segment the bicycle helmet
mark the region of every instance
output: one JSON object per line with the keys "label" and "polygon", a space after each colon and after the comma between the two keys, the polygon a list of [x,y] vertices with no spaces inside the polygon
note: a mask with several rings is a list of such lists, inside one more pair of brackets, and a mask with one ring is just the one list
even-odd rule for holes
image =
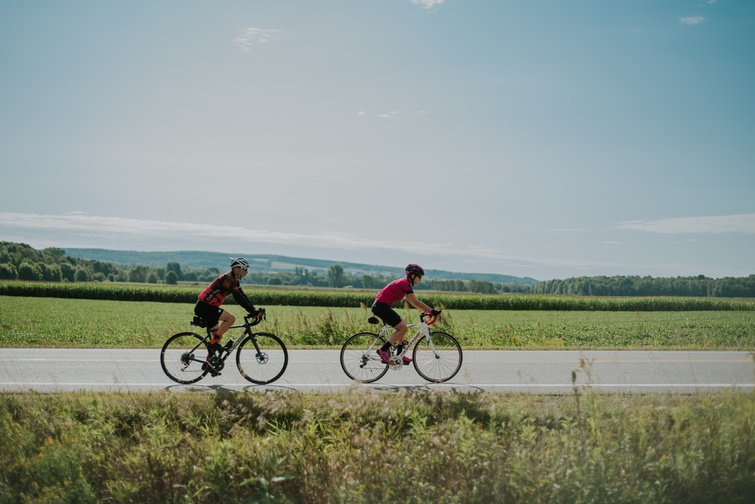
{"label": "bicycle helmet", "polygon": [[407,265],[406,270],[405,270],[407,275],[413,275],[421,277],[424,276],[425,273],[422,267],[416,264],[411,264]]}
{"label": "bicycle helmet", "polygon": [[249,267],[249,261],[242,257],[237,257],[239,258],[231,258],[230,267],[232,269],[235,267],[240,267],[244,269],[248,269]]}

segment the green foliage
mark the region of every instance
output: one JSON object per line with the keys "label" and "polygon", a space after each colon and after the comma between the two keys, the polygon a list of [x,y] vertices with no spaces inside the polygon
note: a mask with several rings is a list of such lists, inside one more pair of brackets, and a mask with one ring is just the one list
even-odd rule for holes
{"label": "green foliage", "polygon": [[345,277],[345,273],[343,267],[337,264],[335,265],[331,265],[328,269],[328,285],[331,287],[338,288],[342,287],[346,284]]}
{"label": "green foliage", "polygon": [[90,278],[90,274],[89,273],[86,269],[79,267],[78,266],[75,270],[74,275],[74,281],[79,282],[89,282]]}
{"label": "green foliage", "polygon": [[567,278],[563,280],[557,279],[541,282],[533,287],[533,292],[541,294],[562,294],[596,296],[684,296],[707,297],[755,297],[755,274],[742,278],[729,278],[713,279],[701,275],[694,277],[659,278],[632,276],[620,276],[608,277],[604,276]]}
{"label": "green foliage", "polygon": [[507,394],[386,393],[357,388],[345,394],[245,393],[231,394],[182,393],[126,394],[0,394],[0,502],[265,502],[350,503],[398,501],[424,503],[556,502],[632,502],[748,503],[755,491],[755,396],[741,392],[693,396],[648,395],[603,396],[575,390],[574,396],[526,396]]}
{"label": "green foliage", "polygon": [[18,278],[18,273],[16,267],[12,264],[6,263],[2,263],[0,266],[0,280],[14,280]]}
{"label": "green foliage", "polygon": [[171,285],[177,285],[179,276],[178,275],[175,271],[171,270],[166,273],[165,282],[166,284]]}
{"label": "green foliage", "polygon": [[[568,296],[508,295],[482,295],[451,293],[426,292],[421,294],[421,299],[432,306],[463,310],[485,310],[588,311],[755,311],[755,301],[747,299],[680,298],[664,297],[624,298],[591,298]],[[0,295],[13,296],[57,297],[63,298],[194,303],[202,287],[197,285],[179,285],[83,283],[78,284],[58,283],[18,282],[0,282]],[[266,305],[335,307],[351,308],[370,306],[374,299],[375,291],[348,289],[299,289],[253,287],[245,290],[255,304]],[[229,298],[226,303],[233,304],[233,299]]]}
{"label": "green foliage", "polygon": [[36,263],[23,262],[19,265],[18,270],[18,278],[21,280],[27,280],[32,281],[41,280],[42,276],[39,268]]}

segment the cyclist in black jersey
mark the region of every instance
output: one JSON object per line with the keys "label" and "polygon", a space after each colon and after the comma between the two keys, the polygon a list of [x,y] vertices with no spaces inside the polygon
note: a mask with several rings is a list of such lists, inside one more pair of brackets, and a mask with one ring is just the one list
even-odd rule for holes
{"label": "cyclist in black jersey", "polygon": [[213,337],[210,341],[211,347],[216,350],[222,348],[219,342],[225,333],[235,322],[235,316],[221,307],[228,295],[232,295],[235,301],[253,315],[258,317],[259,313],[240,287],[240,280],[247,276],[249,264],[245,258],[231,258],[230,271],[218,277],[206,288],[199,294],[194,312],[213,333]]}

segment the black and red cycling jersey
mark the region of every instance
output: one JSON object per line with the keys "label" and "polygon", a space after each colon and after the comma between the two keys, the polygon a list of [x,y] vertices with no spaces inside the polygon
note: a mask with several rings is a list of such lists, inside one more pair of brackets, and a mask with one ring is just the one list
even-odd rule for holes
{"label": "black and red cycling jersey", "polygon": [[256,309],[240,287],[239,280],[235,279],[231,273],[226,273],[216,278],[198,297],[199,301],[218,307],[222,305],[229,294],[233,296],[237,303],[251,313],[255,312]]}

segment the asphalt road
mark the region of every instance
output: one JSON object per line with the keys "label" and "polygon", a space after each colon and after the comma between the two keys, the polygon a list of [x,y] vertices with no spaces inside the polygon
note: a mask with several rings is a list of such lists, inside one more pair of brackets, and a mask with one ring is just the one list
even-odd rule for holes
{"label": "asphalt road", "polygon": [[[277,382],[264,387],[244,381],[230,358],[221,376],[208,376],[195,385],[181,385],[173,382],[163,373],[159,361],[159,350],[57,349],[16,349],[0,348],[0,392],[24,391],[55,392],[86,390],[90,391],[225,390],[294,390],[310,392],[342,391],[351,386],[383,390],[431,390],[468,392],[479,391],[560,394],[573,392],[574,386],[589,387],[601,392],[641,393],[654,392],[685,393],[708,393],[728,389],[755,390],[755,352],[617,351],[465,351],[462,369],[452,381],[441,384],[429,384],[418,375],[411,365],[397,371],[390,370],[379,382],[370,385],[354,384],[341,370],[338,350],[290,350],[287,371]],[[577,380],[572,383],[573,372]]]}

